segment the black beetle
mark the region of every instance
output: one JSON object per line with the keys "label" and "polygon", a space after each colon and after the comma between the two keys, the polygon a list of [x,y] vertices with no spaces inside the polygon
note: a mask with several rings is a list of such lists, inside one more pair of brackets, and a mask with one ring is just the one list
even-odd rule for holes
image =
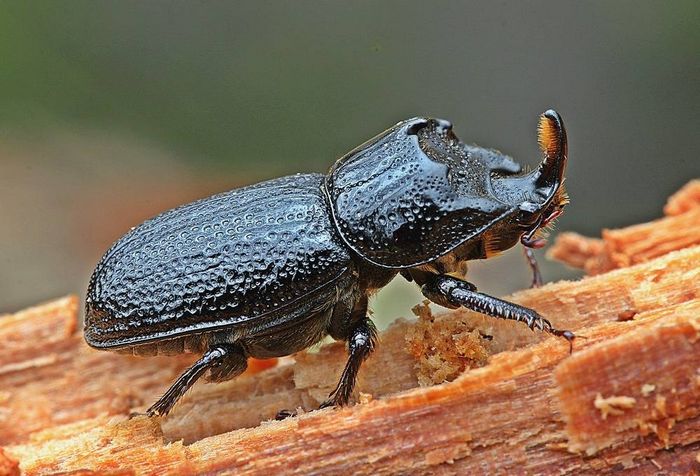
{"label": "black beetle", "polygon": [[[528,173],[509,157],[492,150],[466,145],[453,134],[451,123],[438,119],[415,118],[403,121],[343,156],[327,174],[298,174],[268,181],[206,198],[166,212],[134,228],[111,247],[98,264],[90,280],[86,302],[85,339],[92,347],[144,355],[192,352],[203,354],[147,412],[164,416],[192,384],[208,370],[208,381],[220,382],[244,372],[248,356],[264,358],[288,355],[310,346],[327,335],[348,342],[349,358],[338,384],[323,406],[347,404],[361,364],[375,348],[376,331],[367,314],[368,296],[399,274],[419,285],[429,300],[452,309],[462,306],[490,316],[516,320],[573,342],[574,333],[557,329],[535,311],[479,292],[465,279],[467,261],[488,258],[521,242],[528,250],[544,244],[538,233],[560,214],[567,200],[563,184],[567,153],[566,132],[559,114],[549,109],[540,118],[538,139],[545,158],[538,168]],[[537,278],[536,262],[530,253],[530,262]]]}

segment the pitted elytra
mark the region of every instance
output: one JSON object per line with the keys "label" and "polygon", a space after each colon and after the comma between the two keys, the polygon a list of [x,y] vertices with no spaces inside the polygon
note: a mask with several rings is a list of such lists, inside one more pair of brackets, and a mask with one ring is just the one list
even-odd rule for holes
{"label": "pitted elytra", "polygon": [[420,118],[403,121],[345,155],[335,163],[328,174],[301,174],[280,178],[206,198],[166,212],[138,226],[116,242],[97,265],[89,285],[86,302],[85,338],[92,347],[146,355],[194,352],[203,354],[147,412],[164,416],[195,381],[208,372],[208,380],[217,382],[235,377],[245,370],[248,357],[266,358],[287,355],[309,347],[327,335],[348,342],[349,358],[337,386],[323,405],[345,405],[350,399],[361,363],[373,352],[377,334],[367,312],[369,294],[399,275],[420,285],[424,296],[436,303],[453,309],[461,306],[495,317],[523,321],[526,325],[573,341],[573,333],[557,329],[535,311],[479,292],[466,279],[467,261],[491,257],[519,243],[524,245],[533,273],[533,285],[541,282],[532,250],[545,244],[539,233],[559,215],[568,200],[563,185],[567,154],[566,133],[560,116],[550,109],[539,118],[539,142],[545,158],[537,169],[526,173],[513,159],[498,152],[462,143],[445,120]]}

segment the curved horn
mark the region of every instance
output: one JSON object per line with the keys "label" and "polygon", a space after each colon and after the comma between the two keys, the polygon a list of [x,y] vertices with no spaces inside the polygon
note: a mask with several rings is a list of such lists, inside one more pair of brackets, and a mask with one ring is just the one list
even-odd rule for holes
{"label": "curved horn", "polygon": [[544,159],[539,168],[539,176],[537,180],[538,185],[546,185],[561,184],[566,166],[568,152],[567,137],[566,131],[561,117],[556,111],[549,109],[540,116],[538,127],[538,142],[544,155]]}

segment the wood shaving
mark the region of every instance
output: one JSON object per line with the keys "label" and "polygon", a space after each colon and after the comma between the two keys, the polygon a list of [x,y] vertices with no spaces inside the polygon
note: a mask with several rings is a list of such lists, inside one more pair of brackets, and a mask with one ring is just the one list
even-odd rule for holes
{"label": "wood shaving", "polygon": [[668,200],[664,210],[665,215],[670,216],[682,214],[695,207],[700,207],[700,180],[696,179],[691,181],[671,196]]}
{"label": "wood shaving", "polygon": [[636,399],[632,397],[624,396],[614,396],[603,398],[599,392],[594,401],[594,407],[600,410],[603,420],[607,419],[608,415],[618,416],[623,414],[625,410],[635,407]]}
{"label": "wood shaving", "polygon": [[655,385],[647,383],[648,384],[644,384],[641,388],[641,391],[642,395],[646,397],[648,396],[655,391],[656,387]]}
{"label": "wood shaving", "polygon": [[467,369],[485,366],[488,360],[489,352],[485,346],[486,340],[479,331],[468,326],[464,321],[446,320],[435,320],[426,301],[412,309],[418,317],[418,323],[407,331],[406,336],[409,351],[416,360],[417,377],[419,385],[426,386],[452,381]]}
{"label": "wood shaving", "polygon": [[358,403],[361,404],[365,404],[370,403],[373,399],[373,395],[369,393],[361,392],[360,391],[358,398]]}

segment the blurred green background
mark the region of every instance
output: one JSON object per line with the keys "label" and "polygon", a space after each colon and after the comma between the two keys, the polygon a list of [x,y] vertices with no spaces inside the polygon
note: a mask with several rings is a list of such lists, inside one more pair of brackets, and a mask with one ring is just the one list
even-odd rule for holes
{"label": "blurred green background", "polygon": [[[106,248],[133,225],[165,209],[193,199],[266,178],[302,171],[325,171],[338,156],[400,120],[417,114],[449,118],[462,140],[499,149],[531,165],[539,160],[535,134],[537,114],[552,106],[563,115],[571,138],[567,186],[573,199],[557,229],[597,235],[601,227],[618,227],[657,217],[667,196],[700,172],[700,1],[486,2],[361,1],[357,2],[204,2],[74,1],[66,2],[2,2],[0,16],[0,311],[7,311],[68,293],[83,293],[92,268]],[[528,285],[528,270],[518,250],[474,267],[473,280],[483,289],[501,294]],[[377,298],[374,309],[384,315],[406,315],[420,297],[408,284],[394,283]],[[558,264],[544,263],[545,279],[576,276]]]}

